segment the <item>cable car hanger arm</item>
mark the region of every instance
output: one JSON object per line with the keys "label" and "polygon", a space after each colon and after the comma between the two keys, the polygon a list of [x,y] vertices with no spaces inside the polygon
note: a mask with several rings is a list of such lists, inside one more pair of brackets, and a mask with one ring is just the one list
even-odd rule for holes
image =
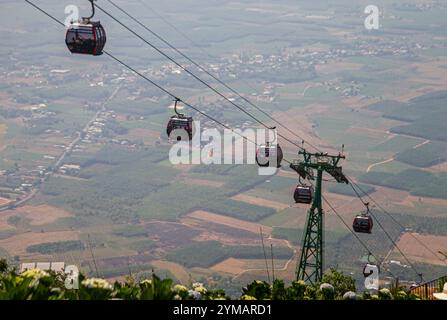
{"label": "cable car hanger arm", "polygon": [[92,19],[95,15],[95,6],[94,1],[98,1],[96,0],[88,0],[91,4],[92,8],[92,12],[90,16],[88,17],[83,17],[83,20],[90,21],[90,19]]}

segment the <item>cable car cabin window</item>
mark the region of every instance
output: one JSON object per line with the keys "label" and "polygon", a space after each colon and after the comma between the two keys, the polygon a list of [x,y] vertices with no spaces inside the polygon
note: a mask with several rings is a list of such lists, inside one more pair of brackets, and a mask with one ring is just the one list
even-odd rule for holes
{"label": "cable car cabin window", "polygon": [[[193,118],[191,117],[181,117],[173,116],[169,121],[167,127],[167,134],[170,139],[171,137],[172,139],[171,134],[174,130],[183,130],[187,132],[190,141],[192,139],[193,133]],[[179,140],[178,137],[177,140]]]}
{"label": "cable car cabin window", "polygon": [[74,24],[67,30],[66,37],[66,43],[69,50],[73,53],[80,54],[101,55],[105,44],[105,32],[99,22],[88,24]]}
{"label": "cable car cabin window", "polygon": [[269,161],[271,157],[272,159],[276,158],[276,161],[277,167],[280,167],[283,159],[283,153],[281,147],[278,145],[270,145],[268,146],[264,145],[260,145],[256,153],[256,160],[257,164],[261,167],[267,167],[271,164],[270,163]]}
{"label": "cable car cabin window", "polygon": [[371,217],[369,216],[356,216],[353,222],[353,228],[355,232],[362,233],[371,233],[373,225],[373,221]]}

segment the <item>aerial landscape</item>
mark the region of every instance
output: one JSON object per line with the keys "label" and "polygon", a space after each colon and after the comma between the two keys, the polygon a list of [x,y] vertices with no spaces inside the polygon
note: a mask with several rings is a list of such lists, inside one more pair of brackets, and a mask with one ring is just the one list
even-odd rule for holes
{"label": "aerial landscape", "polygon": [[[319,159],[333,154],[341,171],[324,170],[321,202],[324,224],[320,240],[324,243],[323,272],[332,268],[353,278],[358,291],[364,291],[365,263],[379,266],[381,286],[391,285],[396,279],[409,288],[447,275],[447,2],[440,0],[321,0],[244,0],[236,1],[196,0],[97,0],[94,20],[100,20],[108,36],[103,55],[72,54],[66,47],[66,29],[25,1],[2,0],[0,16],[0,258],[17,267],[37,263],[60,263],[77,266],[84,275],[122,282],[130,275],[141,280],[154,274],[185,285],[200,283],[210,289],[222,289],[231,297],[240,297],[242,287],[256,280],[270,282],[271,275],[289,284],[298,278],[306,232],[310,203],[297,203],[297,185],[308,187],[306,180],[312,175],[290,164],[303,160],[303,150]],[[256,164],[191,163],[173,164],[169,153],[176,141],[167,136],[166,123],[181,112],[200,121],[201,129],[234,129],[245,130],[275,127],[284,158],[274,175],[260,175]],[[67,5],[78,6],[82,17],[90,15],[91,5],[87,0],[34,0],[30,1],[63,24],[69,13]],[[367,29],[365,8],[372,4],[380,9],[379,25]],[[374,224],[366,231],[353,231],[353,219],[368,217]],[[201,141],[201,160],[224,156],[218,151],[209,151]]]}

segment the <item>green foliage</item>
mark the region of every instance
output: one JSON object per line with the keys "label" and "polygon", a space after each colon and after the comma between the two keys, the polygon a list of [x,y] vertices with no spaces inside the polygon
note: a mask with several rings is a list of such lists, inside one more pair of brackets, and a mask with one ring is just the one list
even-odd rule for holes
{"label": "green foliage", "polygon": [[[169,278],[162,279],[153,273],[148,278],[138,281],[130,274],[123,283],[117,281],[112,284],[101,278],[87,278],[84,274],[79,274],[79,289],[67,289],[65,285],[66,276],[62,273],[48,272],[36,269],[28,270],[21,274],[11,269],[4,260],[0,260],[0,300],[215,300],[230,299],[222,289],[209,290],[201,283],[194,283],[190,288],[179,284],[174,285],[174,281]],[[272,284],[257,280],[242,288],[240,300],[309,300],[322,299],[326,300],[343,299],[344,291],[353,288],[351,281],[345,276],[335,270],[331,270],[330,274],[325,276],[332,284],[327,283],[317,284],[313,286],[308,285],[302,280],[294,281],[288,286],[280,279],[274,280]],[[376,297],[368,292],[364,292],[362,298],[366,300],[418,300],[417,296],[408,294],[401,290],[393,295],[389,289],[383,288]]]}
{"label": "green foliage", "polygon": [[[272,235],[274,238],[285,239],[296,245],[300,245],[302,240],[303,230],[294,228],[274,227]],[[335,231],[325,230],[325,243],[336,243],[343,237],[348,233],[344,231]]]}
{"label": "green foliage", "polygon": [[439,280],[439,284],[437,290],[437,292],[443,292],[444,286],[445,283],[446,285],[447,281],[447,276],[445,277],[444,277]]}
{"label": "green foliage", "polygon": [[242,289],[244,295],[256,298],[258,300],[265,300],[270,298],[272,293],[271,287],[270,286],[267,282],[263,281],[255,280],[257,281],[254,281],[246,287]]}
{"label": "green foliage", "polygon": [[141,240],[130,243],[129,246],[130,249],[135,250],[139,252],[142,252],[150,250],[157,246],[157,244],[155,241],[147,239],[143,239],[145,240]]}
{"label": "green foliage", "polygon": [[408,164],[418,167],[424,168],[428,167],[445,162],[447,159],[447,144],[442,142],[433,141],[416,148],[411,148],[397,154],[395,158],[399,161]]}
{"label": "green foliage", "polygon": [[27,252],[32,253],[39,252],[37,253],[47,254],[77,250],[84,250],[84,245],[81,241],[77,240],[67,240],[69,241],[52,242],[33,245],[27,247]]}
{"label": "green foliage", "polygon": [[4,258],[0,259],[0,273],[2,273],[6,272],[8,268],[8,264],[6,260],[7,259],[2,259]]}
{"label": "green foliage", "polygon": [[380,172],[370,172],[363,175],[359,178],[363,182],[407,191],[416,196],[423,196],[439,198],[447,198],[447,193],[444,192],[447,187],[447,173],[436,174],[416,169],[408,169],[396,174],[392,174]]}
{"label": "green foliage", "polygon": [[409,125],[405,125],[396,127],[391,129],[391,132],[396,133],[405,134],[414,136],[421,137],[432,140],[436,140],[447,141],[447,133],[445,129],[445,125],[444,120],[447,116],[446,110],[441,112],[433,113],[423,116],[415,121]]}
{"label": "green foliage", "polygon": [[[167,256],[168,260],[177,262],[188,267],[209,267],[230,257],[245,259],[259,259],[264,258],[263,252],[261,247],[253,246],[227,246],[223,245],[217,241],[203,241],[201,242],[195,242],[182,248],[170,252]],[[286,247],[275,248],[275,258],[280,259],[289,259],[293,253],[291,249]]]}
{"label": "green foliage", "polygon": [[147,231],[144,226],[138,225],[125,225],[113,231],[113,234],[124,237],[129,238],[134,237],[138,237],[147,236]]}
{"label": "green foliage", "polygon": [[30,110],[25,110],[21,109],[11,108],[0,107],[0,115],[5,118],[8,119],[14,119],[20,117],[31,117],[32,115],[32,111]]}
{"label": "green foliage", "polygon": [[444,120],[447,116],[447,111],[444,109],[447,102],[447,91],[438,91],[421,96],[413,99],[408,103],[403,103],[395,101],[384,101],[368,106],[373,110],[383,112],[384,117],[411,122],[410,124],[396,127],[391,129],[392,132],[421,137],[432,140],[438,140],[447,141],[447,132],[445,128]]}
{"label": "green foliage", "polygon": [[[357,195],[356,194],[350,185],[344,184],[339,184],[335,183],[337,184],[331,184],[328,188],[329,192],[343,195],[355,197]],[[377,190],[373,187],[368,185],[360,184],[359,183],[359,187],[363,190],[362,194],[363,196],[363,192],[367,194],[371,194]]]}
{"label": "green foliage", "polygon": [[111,138],[115,136],[116,135],[124,135],[128,133],[128,129],[122,126],[121,126],[119,122],[115,120],[108,120],[103,128],[103,134],[105,137],[109,137]]}
{"label": "green foliage", "polygon": [[[144,205],[143,201],[151,192],[155,192],[169,184],[176,174],[176,170],[165,166],[154,164],[154,161],[160,160],[160,154],[154,155],[152,149],[145,151],[137,151],[123,150],[119,148],[105,148],[91,164],[101,161],[115,166],[87,181],[71,181],[67,183],[66,179],[54,177],[42,186],[42,193],[50,197],[49,202],[69,209],[81,216],[109,217],[112,221],[135,222],[138,213]],[[127,151],[127,155],[122,153]]]}
{"label": "green foliage", "polygon": [[324,274],[322,279],[322,283],[326,283],[331,284],[334,288],[335,297],[338,299],[343,297],[346,292],[351,291],[355,292],[356,290],[355,285],[355,281],[351,277],[347,276],[331,267],[330,272]]}
{"label": "green foliage", "polygon": [[275,213],[275,210],[271,208],[254,205],[243,202],[225,198],[219,198],[214,201],[209,201],[204,205],[204,209],[212,212],[244,220],[251,221],[258,221],[271,215]]}

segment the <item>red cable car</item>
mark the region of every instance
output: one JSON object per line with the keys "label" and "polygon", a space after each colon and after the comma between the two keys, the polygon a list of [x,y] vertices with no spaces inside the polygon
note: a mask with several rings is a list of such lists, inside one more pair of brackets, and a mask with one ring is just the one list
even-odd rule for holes
{"label": "red cable car", "polygon": [[373,225],[373,221],[372,217],[366,214],[362,214],[355,217],[353,223],[353,228],[355,232],[360,233],[366,233],[370,234],[372,231]]}
{"label": "red cable car", "polygon": [[294,194],[294,198],[296,203],[311,204],[313,200],[313,195],[314,191],[312,186],[308,186],[300,184],[296,188]]}
{"label": "red cable car", "polygon": [[86,54],[96,56],[102,55],[106,41],[106,34],[105,30],[99,21],[95,22],[91,21],[95,13],[95,8],[92,0],[90,0],[92,4],[92,15],[70,25],[66,33],[66,44],[70,52],[74,54]]}
{"label": "red cable car", "polygon": [[354,219],[353,224],[353,228],[355,232],[360,233],[366,233],[370,234],[372,232],[373,224],[373,220],[369,213],[370,213],[369,204],[370,203],[364,203],[364,204],[366,208],[366,212],[356,216]]}
{"label": "red cable car", "polygon": [[275,159],[276,157],[276,165],[278,168],[281,167],[281,163],[283,159],[283,153],[281,147],[277,144],[272,144],[268,143],[265,145],[260,145],[256,152],[256,163],[261,167],[269,167],[270,163],[269,159],[271,158]]}
{"label": "red cable car", "polygon": [[192,140],[193,134],[193,117],[188,117],[182,114],[178,113],[177,108],[177,103],[181,100],[176,98],[175,102],[174,109],[176,115],[172,116],[168,122],[166,131],[169,138],[172,139],[171,135],[175,133],[175,140],[179,141]]}

